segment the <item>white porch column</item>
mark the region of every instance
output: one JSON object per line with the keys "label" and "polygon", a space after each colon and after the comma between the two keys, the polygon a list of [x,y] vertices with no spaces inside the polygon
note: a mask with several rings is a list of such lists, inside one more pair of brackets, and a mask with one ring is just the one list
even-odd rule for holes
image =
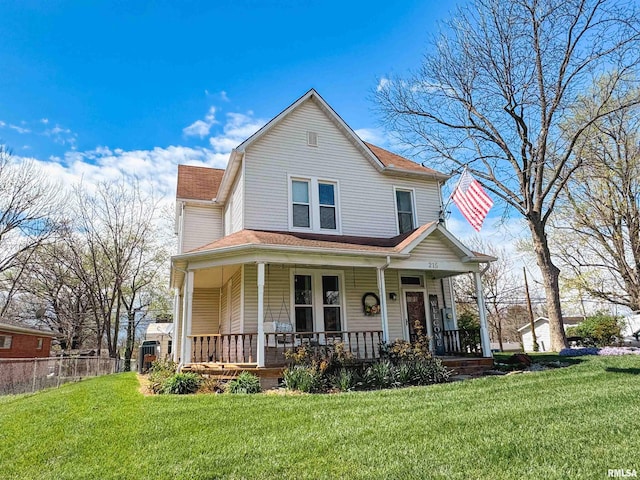
{"label": "white porch column", "polygon": [[265,274],[265,263],[258,263],[257,266],[258,301],[257,313],[258,317],[258,330],[257,353],[257,359],[258,367],[265,367],[265,347],[264,324],[264,296]]}
{"label": "white porch column", "polygon": [[388,320],[387,309],[386,293],[385,278],[385,270],[381,267],[377,267],[377,276],[378,288],[380,295],[381,321],[382,325],[383,337],[383,342],[389,342]]}
{"label": "white porch column", "polygon": [[181,366],[191,362],[191,347],[190,342],[187,336],[191,334],[192,301],[193,295],[193,289],[194,275],[193,271],[188,271],[185,277],[183,300],[183,307],[181,345]]}
{"label": "white porch column", "polygon": [[176,341],[178,333],[178,328],[180,324],[179,314],[180,310],[179,306],[180,300],[180,291],[178,288],[174,288],[173,318],[173,334],[171,338],[172,342],[172,351],[171,355],[174,362],[178,363],[180,355],[179,356],[179,351],[176,347],[178,346]]}
{"label": "white porch column", "polygon": [[479,272],[475,272],[474,275],[480,323],[480,332],[483,357],[491,358],[492,354],[490,344],[490,339],[488,329],[485,304],[484,300],[481,275]]}

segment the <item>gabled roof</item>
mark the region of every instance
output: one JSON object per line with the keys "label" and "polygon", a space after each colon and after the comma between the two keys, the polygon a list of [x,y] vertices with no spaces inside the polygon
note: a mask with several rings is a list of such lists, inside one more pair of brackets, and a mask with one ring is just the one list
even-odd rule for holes
{"label": "gabled roof", "polygon": [[410,160],[377,146],[367,142],[363,142],[380,161],[385,167],[391,169],[415,172],[432,174],[433,175],[442,175],[441,173]]}
{"label": "gabled roof", "polygon": [[218,190],[225,170],[207,167],[203,167],[184,165],[178,165],[178,172],[176,197],[180,199],[201,200],[206,200],[211,201],[217,196]]}
{"label": "gabled roof", "polygon": [[247,148],[266,134],[283,120],[287,116],[307,100],[313,100],[337,126],[375,168],[382,173],[394,175],[398,174],[418,176],[440,180],[448,180],[450,176],[418,164],[410,160],[383,149],[364,142],[317,92],[312,88],[276,116],[232,151],[216,201],[224,202],[237,172],[239,163],[242,159]]}

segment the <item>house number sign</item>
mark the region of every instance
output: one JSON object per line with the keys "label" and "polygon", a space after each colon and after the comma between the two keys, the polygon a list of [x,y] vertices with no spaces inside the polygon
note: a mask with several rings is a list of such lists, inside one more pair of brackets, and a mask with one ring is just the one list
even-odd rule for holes
{"label": "house number sign", "polygon": [[444,347],[442,318],[441,317],[437,295],[429,295],[430,318],[432,323],[432,328],[435,351],[436,355],[444,355],[445,351]]}

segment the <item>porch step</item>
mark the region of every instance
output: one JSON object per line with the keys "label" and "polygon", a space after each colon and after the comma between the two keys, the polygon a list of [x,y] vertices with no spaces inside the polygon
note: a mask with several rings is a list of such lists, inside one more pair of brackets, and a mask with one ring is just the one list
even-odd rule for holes
{"label": "porch step", "polygon": [[261,379],[261,383],[271,384],[273,381],[265,382],[265,379],[277,379],[281,378],[284,367],[267,367],[259,368],[254,364],[233,364],[200,363],[182,366],[181,372],[192,372],[201,374],[213,378],[221,380],[230,380],[236,377],[241,373],[246,371],[255,375]]}
{"label": "porch step", "polygon": [[441,358],[442,364],[454,371],[456,375],[482,376],[486,372],[493,368],[494,363],[492,358]]}

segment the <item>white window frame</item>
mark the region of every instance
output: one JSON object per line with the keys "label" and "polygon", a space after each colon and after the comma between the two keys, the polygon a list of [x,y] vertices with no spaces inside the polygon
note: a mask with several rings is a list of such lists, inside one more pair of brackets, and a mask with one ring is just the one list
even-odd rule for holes
{"label": "white window frame", "polygon": [[330,270],[306,269],[290,268],[290,309],[292,316],[292,324],[295,332],[296,331],[295,316],[295,275],[307,275],[311,276],[313,322],[312,329],[313,332],[325,331],[324,318],[324,303],[322,285],[322,276],[338,276],[340,291],[340,319],[341,331],[348,331],[346,309],[347,307],[346,286],[344,279],[344,272],[341,270]]}
{"label": "white window frame", "polygon": [[419,226],[418,221],[417,209],[416,202],[416,197],[415,188],[411,187],[393,186],[393,202],[394,206],[395,218],[396,231],[399,236],[400,234],[400,228],[398,215],[397,196],[398,191],[411,193],[411,197],[413,218],[413,225],[414,229]]}
{"label": "white window frame", "polygon": [[[313,230],[313,212],[314,208],[313,201],[313,183],[308,179],[298,177],[290,178],[289,183],[289,219],[290,229],[305,231]],[[306,183],[308,187],[308,196],[309,218],[309,227],[294,226],[293,221],[293,208],[294,204],[293,195],[293,182],[295,181],[301,183]],[[302,202],[294,202],[300,205],[304,205]]]}
{"label": "white window frame", "polygon": [[[288,203],[289,231],[316,233],[331,235],[342,235],[340,199],[340,184],[338,180],[321,177],[314,177],[290,174],[288,177]],[[298,181],[309,182],[310,227],[295,227],[293,224],[293,208],[292,181]],[[334,197],[336,217],[336,229],[324,229],[320,227],[320,216],[319,187],[319,183],[330,184],[334,185]]]}

